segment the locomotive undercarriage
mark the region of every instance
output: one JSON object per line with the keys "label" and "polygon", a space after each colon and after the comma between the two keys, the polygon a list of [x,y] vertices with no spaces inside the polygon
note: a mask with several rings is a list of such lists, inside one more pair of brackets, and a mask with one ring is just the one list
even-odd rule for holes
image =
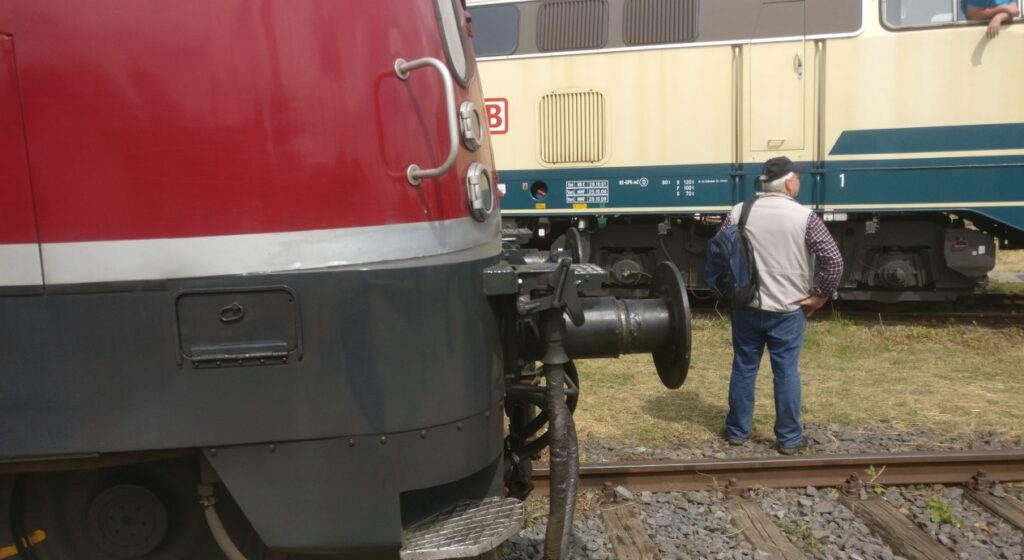
{"label": "locomotive undercarriage", "polygon": [[[974,222],[946,214],[839,214],[825,214],[827,226],[840,247],[845,263],[839,294],[843,300],[888,303],[919,301],[954,301],[968,297],[987,284],[987,273],[995,266],[995,243],[989,232],[977,229],[987,223],[980,219]],[[627,298],[643,294],[658,263],[666,261],[674,263],[684,274],[689,288],[699,300],[706,293],[701,275],[708,241],[719,228],[721,216],[696,216],[670,217],[636,216],[526,219],[506,220],[507,237],[515,237],[526,246],[542,248],[579,245],[585,262],[591,262],[609,271],[609,279],[600,292]],[[565,235],[571,225],[581,230],[578,238]]]}
{"label": "locomotive undercarriage", "polygon": [[[192,449],[116,454],[88,459],[58,459],[0,467],[0,502],[3,506],[0,540],[26,560],[215,560],[294,560],[391,559],[400,557],[398,546],[355,549],[347,543],[345,552],[302,554],[268,549],[249,519],[266,515],[287,531],[297,521],[281,515],[275,504],[298,501],[309,505],[302,515],[331,513],[333,519],[341,519],[341,512],[325,512],[314,504],[313,494],[332,495],[339,509],[361,504],[362,530],[386,525],[393,508],[387,500],[399,496],[402,527],[415,529],[438,514],[439,504],[474,504],[483,496],[502,496],[502,461],[500,456],[482,470],[449,483],[398,493],[390,491],[386,465],[404,462],[410,471],[425,466],[408,459],[415,456],[427,462],[424,479],[442,472],[454,460],[465,460],[465,450],[454,448],[441,432],[447,431],[467,441],[494,443],[502,425],[499,407],[477,419],[430,428],[431,437],[425,439],[420,432],[391,435],[392,452],[378,451],[378,437],[345,438],[341,441],[299,442],[277,446],[278,461],[266,462],[267,446],[248,446],[220,451],[219,455],[234,454],[234,465],[260,486],[246,489],[250,501],[244,509],[233,497],[204,454]],[[346,479],[330,484],[311,484],[311,470],[343,470]],[[360,464],[353,464],[351,448],[362,446],[372,451]],[[351,538],[351,521],[335,528],[334,538]],[[238,474],[221,465],[222,473],[232,476],[237,490]],[[510,530],[517,530],[519,525],[510,517]],[[496,516],[487,517],[492,533]],[[254,495],[264,503],[250,503]]]}
{"label": "locomotive undercarriage", "polygon": [[[219,558],[220,550],[200,508],[197,488],[201,483],[198,455],[187,450],[156,453],[139,453],[90,461],[38,463],[33,471],[0,477],[0,498],[10,522],[0,525],[0,541],[11,544],[17,557],[26,560],[136,558]],[[207,499],[216,513],[222,531],[247,559],[272,559],[237,504],[221,484],[212,484]]]}

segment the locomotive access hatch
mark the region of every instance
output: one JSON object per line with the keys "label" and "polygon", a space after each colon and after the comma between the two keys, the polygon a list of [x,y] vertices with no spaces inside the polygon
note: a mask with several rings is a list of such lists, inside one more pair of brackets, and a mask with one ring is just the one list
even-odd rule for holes
{"label": "locomotive access hatch", "polygon": [[190,291],[180,293],[176,300],[180,357],[192,363],[193,367],[229,367],[275,365],[286,364],[292,358],[301,359],[301,339],[298,302],[295,293],[287,287]]}

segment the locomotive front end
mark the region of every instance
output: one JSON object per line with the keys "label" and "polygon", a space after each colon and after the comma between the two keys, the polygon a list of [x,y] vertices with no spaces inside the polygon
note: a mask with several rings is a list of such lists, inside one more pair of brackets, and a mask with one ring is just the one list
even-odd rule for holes
{"label": "locomotive front end", "polygon": [[[248,558],[262,558],[265,548],[314,553],[398,556],[405,528],[466,498],[476,500],[501,494],[503,384],[498,321],[483,290],[483,270],[499,261],[500,241],[490,148],[480,118],[482,101],[461,5],[451,0],[254,3],[237,0],[171,3],[101,1],[75,9],[56,2],[5,2],[0,8],[5,172],[0,209],[0,236],[0,367],[4,388],[0,395],[0,543],[31,559],[220,558],[225,534]],[[220,531],[206,528],[211,513]]]}
{"label": "locomotive front end", "polygon": [[563,554],[572,511],[575,444],[570,415],[578,394],[572,358],[653,351],[666,384],[679,386],[689,361],[689,320],[684,284],[672,266],[659,274],[646,301],[580,298],[605,272],[564,252],[523,252],[502,247],[497,187],[466,11],[458,0],[297,1],[271,4],[232,0],[176,3],[99,0],[79,9],[58,2],[12,0],[0,4],[0,158],[0,380],[0,548],[27,560],[59,560],[353,557],[423,559],[479,554],[493,549],[521,526],[523,497],[530,487],[528,462],[550,444],[556,478],[567,482],[554,492],[551,555]]}

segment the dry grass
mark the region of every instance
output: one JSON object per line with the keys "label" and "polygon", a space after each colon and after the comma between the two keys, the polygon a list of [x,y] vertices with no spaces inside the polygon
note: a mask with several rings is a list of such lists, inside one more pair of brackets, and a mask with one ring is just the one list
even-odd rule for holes
{"label": "dry grass", "polygon": [[[1020,328],[996,330],[959,326],[891,326],[858,324],[839,318],[809,322],[801,363],[803,383],[803,418],[805,422],[863,425],[885,420],[900,425],[925,427],[944,432],[996,431],[1018,436],[1024,433],[1024,334]],[[649,356],[629,356],[616,360],[589,360],[579,362],[582,396],[576,415],[579,432],[619,440],[628,439],[653,447],[681,440],[697,441],[717,437],[726,413],[731,354],[730,326],[727,319],[695,319],[692,364],[686,384],[676,392],[665,389],[659,382]],[[755,434],[770,437],[774,415],[770,368],[765,357],[757,384]]]}
{"label": "dry grass", "polygon": [[1024,282],[990,280],[987,286],[986,292],[1013,294],[1024,293]]}
{"label": "dry grass", "polygon": [[[1024,250],[1000,250],[997,254],[995,272],[1000,273],[1024,273]],[[1015,282],[990,279],[987,290],[991,292],[1006,293],[1024,293],[1024,282]]]}
{"label": "dry grass", "polygon": [[999,250],[997,253],[996,266],[994,271],[999,272],[1024,272],[1024,249],[1019,249],[1015,250]]}

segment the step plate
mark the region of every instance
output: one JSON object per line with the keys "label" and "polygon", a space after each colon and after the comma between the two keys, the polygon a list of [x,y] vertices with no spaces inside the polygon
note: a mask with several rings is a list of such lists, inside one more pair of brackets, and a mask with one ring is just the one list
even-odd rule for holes
{"label": "step plate", "polygon": [[402,560],[436,560],[471,557],[490,551],[518,532],[522,527],[524,515],[524,503],[516,499],[494,497],[478,502],[460,502],[451,512],[434,517],[418,524],[405,531],[401,556]]}

